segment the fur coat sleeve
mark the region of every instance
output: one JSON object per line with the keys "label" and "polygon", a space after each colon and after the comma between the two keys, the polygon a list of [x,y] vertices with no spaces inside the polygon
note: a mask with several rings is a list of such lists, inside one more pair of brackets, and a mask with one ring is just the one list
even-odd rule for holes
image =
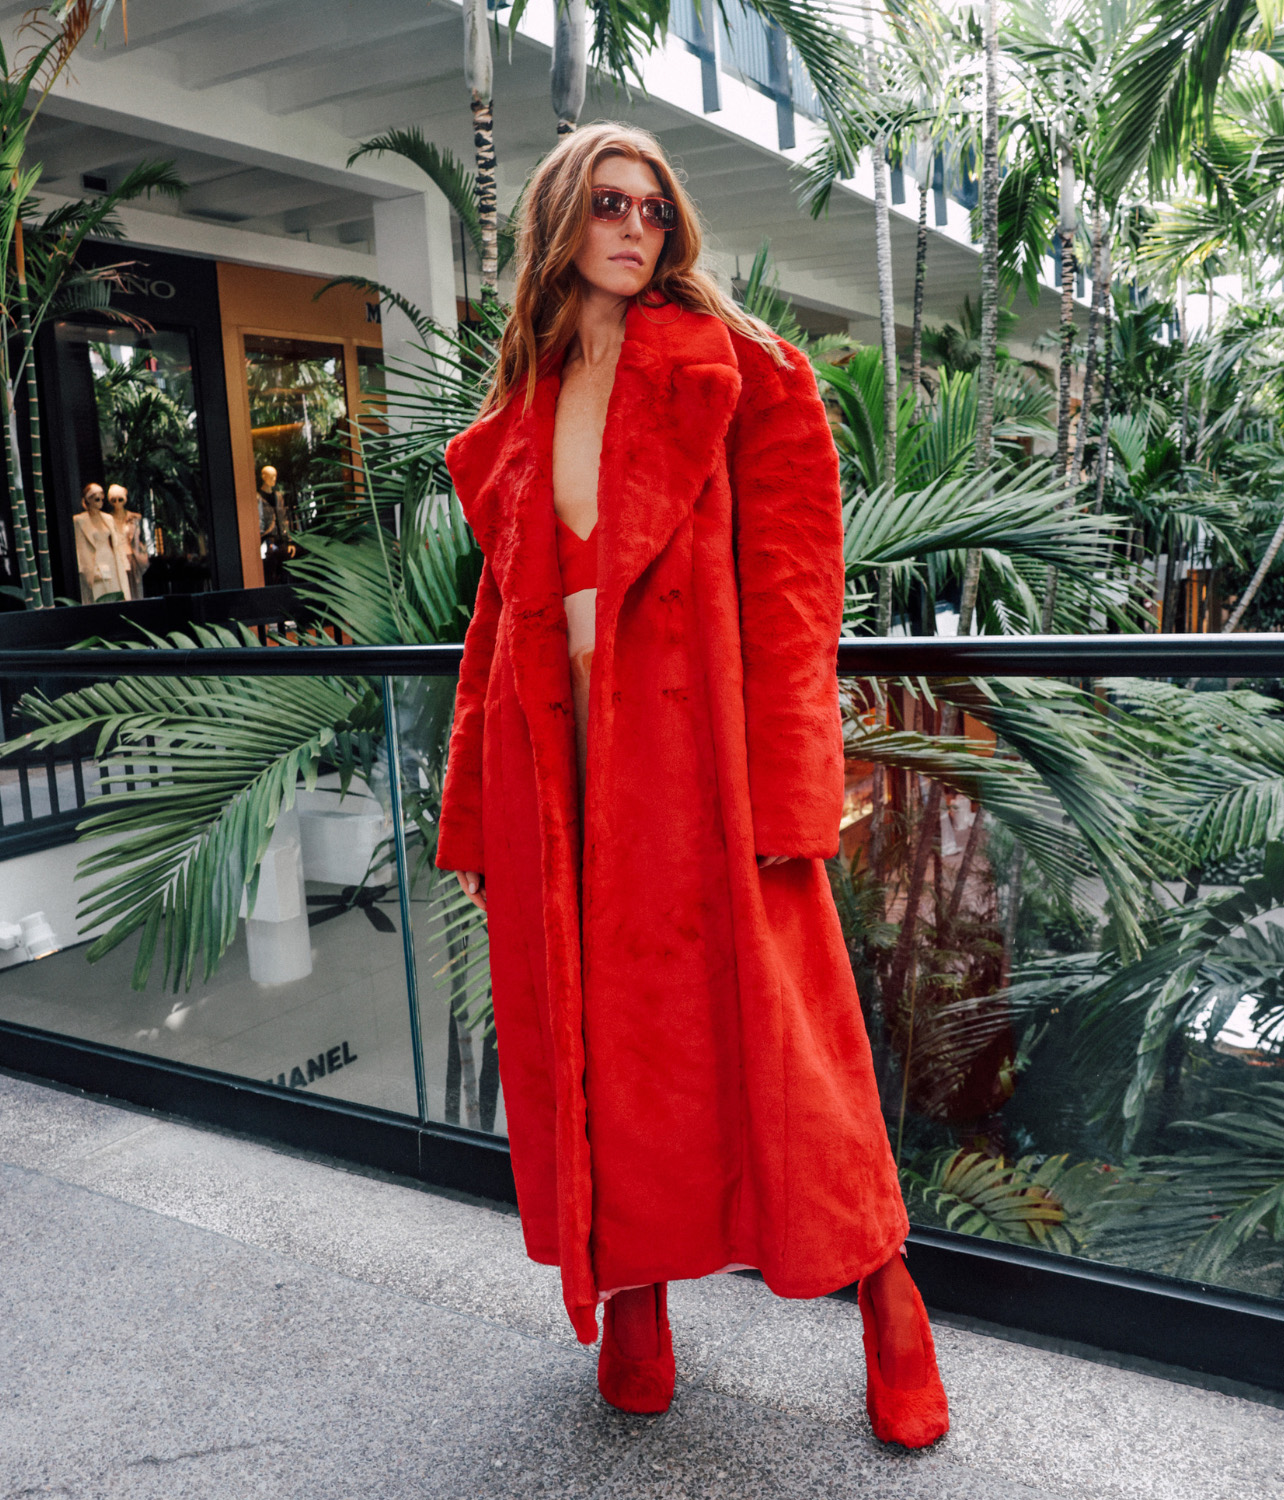
{"label": "fur coat sleeve", "polygon": [[482,828],[482,763],[485,704],[501,608],[501,597],[489,561],[484,563],[473,615],[467,631],[459,677],[439,826],[436,862],[440,869],[484,871]]}
{"label": "fur coat sleeve", "polygon": [[844,591],[843,541],[837,453],[810,364],[800,352],[785,344],[788,366],[777,366],[761,347],[737,337],[734,342],[744,384],[728,441],[729,472],[735,510],[735,542],[740,604],[749,783],[757,854],[827,859],[837,852],[844,779],[841,726],[835,665]]}

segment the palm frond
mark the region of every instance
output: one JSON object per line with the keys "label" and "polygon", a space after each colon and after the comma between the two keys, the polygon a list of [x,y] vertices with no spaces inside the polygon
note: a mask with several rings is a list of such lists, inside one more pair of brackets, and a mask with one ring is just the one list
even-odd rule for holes
{"label": "palm frond", "polygon": [[[373,740],[382,731],[382,700],[362,679],[324,678],[130,678],[88,686],[52,700],[34,693],[21,700],[21,713],[36,727],[2,750],[58,744],[87,733],[97,737],[102,793],[77,829],[94,847],[78,867],[81,879],[100,878],[80,902],[81,928],[105,928],[88,949],[91,962],[140,933],[132,984],[145,988],[159,944],[163,944],[163,983],[189,986],[198,971],[208,980],[235,936],[242,897],[254,905],[259,868],[279,815],[293,806],[297,786],[312,787],[324,765],[339,768],[345,787],[356,772],[372,763]],[[212,646],[258,646],[252,632],[195,626],[191,635],[180,632],[156,643],[191,649]]]}
{"label": "palm frond", "polygon": [[994,757],[990,743],[867,726],[854,716],[845,723],[845,756],[928,777],[980,805],[993,817],[1008,826],[1025,847],[1051,890],[1062,902],[1072,900],[1076,883],[1093,873],[1093,865],[1081,840],[1063,818],[1060,805],[1034,770],[1019,761]]}
{"label": "palm frond", "polygon": [[1231,1257],[1258,1234],[1284,1244],[1284,1083],[1270,1079],[1247,1091],[1226,1091],[1221,1101],[1238,1107],[1221,1110],[1201,1119],[1176,1122],[1172,1128],[1198,1138],[1204,1149],[1145,1159],[1133,1170],[1134,1181],[1147,1193],[1111,1222],[1110,1251],[1131,1264],[1160,1269],[1200,1281],[1219,1279]]}
{"label": "palm frond", "polygon": [[391,129],[360,144],[350,152],[346,165],[351,166],[364,156],[397,155],[415,165],[434,183],[464,227],[475,250],[481,252],[482,233],[477,201],[475,176],[448,149],[426,139],[420,126]]}
{"label": "palm frond", "polygon": [[989,1240],[1040,1246],[1072,1254],[1091,1236],[1093,1214],[1112,1182],[1096,1163],[1085,1162],[1070,1166],[1065,1155],[1041,1162],[1029,1155],[1010,1165],[1002,1158],[990,1158],[976,1152],[957,1150],[939,1155],[927,1174],[905,1173],[911,1200],[927,1207],[947,1228]]}
{"label": "palm frond", "polygon": [[1185,143],[1198,123],[1210,123],[1215,93],[1235,47],[1258,22],[1258,0],[1153,0],[1134,41],[1121,60],[1119,94],[1102,154],[1104,192],[1117,202],[1140,169],[1147,169],[1152,186],[1159,189],[1177,174]]}
{"label": "palm frond", "polygon": [[1085,578],[1111,564],[1110,534],[1115,522],[1114,517],[1095,517],[1064,509],[1065,489],[1052,464],[1038,463],[1020,471],[943,478],[922,489],[892,495],[884,484],[870,494],[853,497],[844,507],[845,556],[849,577],[874,567],[910,561],[936,551],[985,548],[1028,557]]}

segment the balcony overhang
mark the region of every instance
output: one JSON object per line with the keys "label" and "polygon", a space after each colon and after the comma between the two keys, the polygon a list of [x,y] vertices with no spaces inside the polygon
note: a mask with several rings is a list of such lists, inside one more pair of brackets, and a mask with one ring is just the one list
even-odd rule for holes
{"label": "balcony overhang", "polygon": [[[472,127],[462,69],[462,11],[449,0],[311,0],[302,25],[297,0],[133,0],[127,44],[116,16],[103,40],[76,53],[70,82],[56,87],[32,133],[32,155],[46,164],[41,188],[52,195],[79,196],[84,175],[111,183],[141,157],[172,157],[191,190],[182,202],[139,205],[128,214],[129,236],[160,246],[318,271],[374,270],[374,204],[424,190],[424,177],[399,157],[346,159],[357,143],[391,127],[418,125],[427,137],[472,163]],[[710,250],[726,275],[745,270],[765,238],[786,295],[869,342],[877,338],[878,296],[871,183],[858,178],[835,189],[828,214],[814,222],[799,208],[793,167],[815,139],[815,127],[800,116],[797,150],[776,148],[776,104],[727,74],[719,112],[703,113],[700,62],[672,35],[645,67],[647,91],[627,95],[593,79],[583,118],[617,117],[653,130],[683,170],[708,226]],[[494,108],[501,208],[511,206],[530,168],[555,141],[548,72],[553,0],[533,0],[517,36],[504,30],[495,48]],[[967,243],[964,211],[951,203],[949,225],[929,228],[926,322],[956,321],[963,297],[978,295],[977,248]],[[907,177],[908,203],[892,211],[892,243],[897,323],[905,330],[911,322],[917,190]],[[1011,344],[1022,349],[1057,323],[1055,296],[1049,292],[1035,310],[1019,295]],[[13,47],[24,1],[0,0],[0,29]]]}

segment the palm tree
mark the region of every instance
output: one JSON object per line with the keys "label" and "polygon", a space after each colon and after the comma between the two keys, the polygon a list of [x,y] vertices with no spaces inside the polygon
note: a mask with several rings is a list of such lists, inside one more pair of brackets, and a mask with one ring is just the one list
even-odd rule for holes
{"label": "palm tree", "polygon": [[961,137],[959,120],[970,60],[961,29],[934,0],[890,0],[887,11],[891,43],[885,65],[894,77],[890,88],[913,99],[913,118],[893,143],[896,154],[902,158],[911,132],[918,185],[918,206],[911,348],[911,385],[917,402],[922,398],[923,311],[928,247],[927,209],[934,165],[951,148],[956,155]]}
{"label": "palm tree", "polygon": [[[988,471],[993,456],[994,400],[998,345],[999,308],[998,229],[999,149],[999,48],[995,0],[982,0],[981,10],[983,51],[983,109],[981,170],[981,348],[978,369],[978,412],[976,446],[976,467],[982,474]],[[958,632],[961,636],[971,631],[980,576],[981,554],[974,548],[967,556],[960,604]]]}
{"label": "palm tree", "polygon": [[[483,215],[481,177],[468,171],[449,149],[427,140],[420,127],[393,128],[360,144],[348,155],[348,166],[365,155],[399,155],[420,169],[440,191],[455,214],[482,264],[493,253],[497,276],[511,258],[514,247],[511,219],[503,225],[498,222],[497,212],[492,212],[489,229]],[[339,277],[326,285],[352,285],[377,292],[396,303],[398,294],[364,278]],[[422,317],[416,310],[410,321],[419,329]],[[492,171],[491,200],[494,209],[493,176]],[[489,285],[494,292],[494,278]]]}
{"label": "palm tree", "polygon": [[1160,192],[1182,173],[1195,132],[1210,120],[1217,91],[1241,49],[1268,56],[1274,25],[1273,9],[1259,0],[1151,0],[1118,67],[1119,88],[1104,152],[1103,180],[1110,197],[1121,198],[1137,174],[1144,169],[1153,190]]}
{"label": "palm tree", "polygon": [[[53,603],[47,552],[47,530],[41,496],[26,496],[16,408],[17,389],[24,385],[30,398],[35,379],[25,380],[32,331],[25,259],[23,212],[40,177],[41,167],[25,163],[26,140],[32,124],[88,28],[90,16],[82,7],[73,8],[55,25],[36,25],[37,43],[28,59],[12,65],[0,46],[0,176],[7,188],[0,217],[0,261],[4,282],[4,301],[0,308],[0,375],[3,379],[6,477],[17,536],[19,585],[27,608],[46,607]],[[24,346],[17,371],[11,368],[8,337],[16,330]],[[33,455],[34,479],[40,484],[40,453],[37,399]]]}
{"label": "palm tree", "polygon": [[[890,188],[888,172],[889,131],[880,123],[873,136],[871,156],[874,181],[875,249],[879,299],[883,381],[883,471],[888,476],[895,475],[897,450],[897,410],[900,380],[896,336],[890,224]],[[874,38],[872,14],[867,11],[865,36],[866,62],[870,95],[876,99],[881,91],[881,68]],[[891,575],[885,571],[880,577],[877,628],[878,635],[889,634],[891,622]]]}
{"label": "palm tree", "polygon": [[[1109,0],[1103,4],[1058,4],[1053,0],[1016,0],[1003,33],[1008,54],[1018,63],[1025,104],[1017,123],[1023,138],[1023,175],[1009,195],[1020,207],[1008,216],[1018,241],[1001,251],[1009,269],[1018,256],[1024,257],[1027,289],[1037,301],[1038,283],[1032,267],[1048,241],[1054,202],[1061,291],[1058,431],[1057,455],[1069,486],[1079,480],[1096,370],[1098,333],[1107,293],[1101,273],[1110,260],[1105,250],[1118,200],[1103,189],[1102,153],[1119,84],[1120,61],[1135,31],[1139,10],[1138,0]],[[1091,195],[1091,260],[1093,287],[1078,434],[1071,453],[1072,378],[1077,332],[1074,317],[1074,292],[1080,213],[1078,198],[1081,183]],[[1055,608],[1056,578],[1048,577],[1044,619],[1049,625]]]}
{"label": "palm tree", "polygon": [[483,299],[495,295],[499,257],[493,105],[493,64],[489,30],[490,18],[486,0],[463,0],[464,52],[464,77],[470,96],[476,169],[476,197],[481,246],[480,278]]}
{"label": "palm tree", "polygon": [[1075,152],[1084,150],[1084,115],[1072,44],[1080,16],[1051,0],[1015,0],[1009,5],[1001,40],[1006,54],[1017,63],[1024,108],[1020,123],[1038,172],[1056,181],[1056,226],[1061,302],[1059,335],[1060,365],[1057,435],[1057,461],[1064,474],[1069,464],[1072,353],[1075,335],[1074,306],[1079,165]]}
{"label": "palm tree", "polygon": [[557,0],[555,7],[553,53],[551,81],[552,102],[557,121],[557,133],[559,137],[575,130],[585,100],[587,81],[586,0]]}

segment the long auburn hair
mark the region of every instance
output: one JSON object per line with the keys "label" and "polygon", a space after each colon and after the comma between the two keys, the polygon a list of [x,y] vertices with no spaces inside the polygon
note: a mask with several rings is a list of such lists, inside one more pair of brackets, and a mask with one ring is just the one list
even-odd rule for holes
{"label": "long auburn hair", "polygon": [[703,239],[697,210],[655,137],[643,130],[610,121],[580,128],[568,136],[538,165],[525,190],[518,229],[516,290],[482,416],[504,404],[523,385],[528,405],[540,372],[569,345],[578,325],[584,285],[573,262],[588,230],[593,170],[606,158],[620,157],[646,165],[655,173],[662,194],[677,205],[678,226],[666,234],[651,284],[639,297],[647,305],[675,304],[687,310],[715,315],[734,330],[764,346],[779,363],[785,359],[768,327],[736,305],[698,264]]}

